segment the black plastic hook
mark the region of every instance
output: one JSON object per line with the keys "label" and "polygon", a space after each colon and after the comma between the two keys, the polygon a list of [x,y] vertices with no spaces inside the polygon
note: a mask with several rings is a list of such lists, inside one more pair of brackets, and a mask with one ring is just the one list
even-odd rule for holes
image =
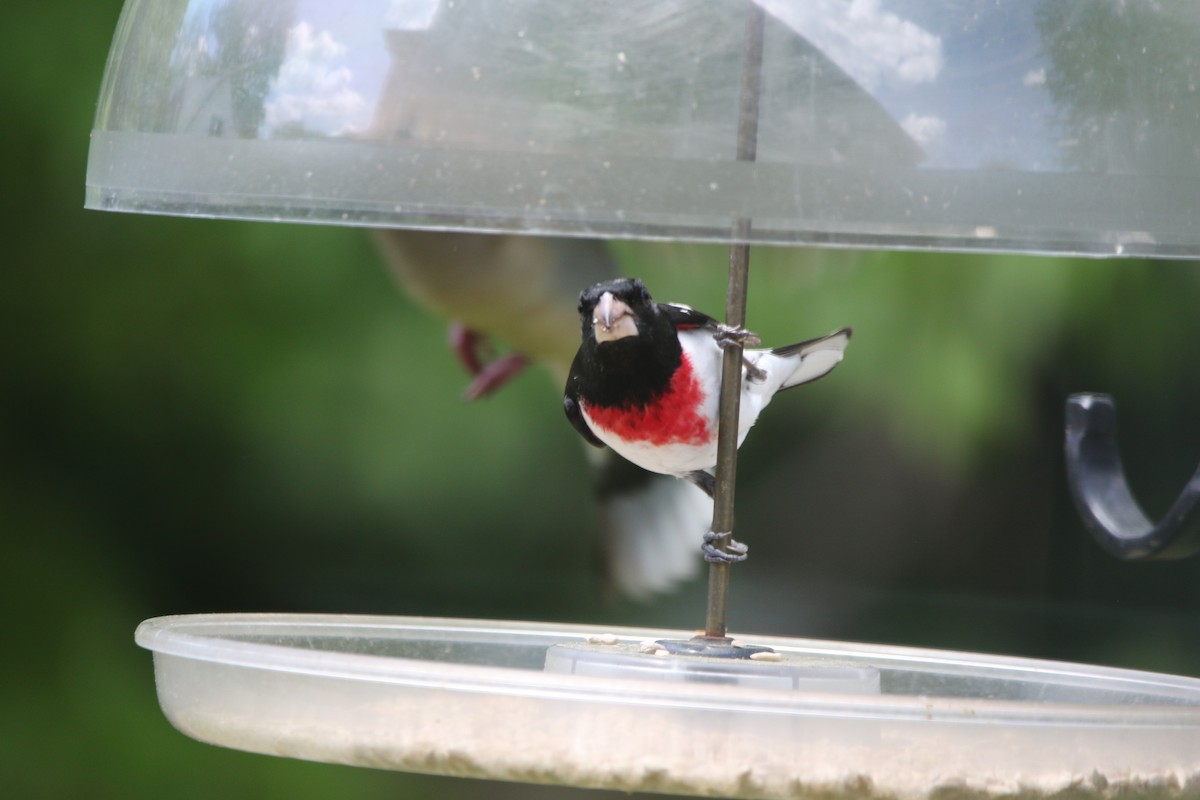
{"label": "black plastic hook", "polygon": [[1191,556],[1200,550],[1200,466],[1161,521],[1155,524],[1146,516],[1129,489],[1120,456],[1116,436],[1116,409],[1111,395],[1085,393],[1072,395],[1067,399],[1065,443],[1067,474],[1071,492],[1087,529],[1109,553],[1123,559],[1173,559]]}

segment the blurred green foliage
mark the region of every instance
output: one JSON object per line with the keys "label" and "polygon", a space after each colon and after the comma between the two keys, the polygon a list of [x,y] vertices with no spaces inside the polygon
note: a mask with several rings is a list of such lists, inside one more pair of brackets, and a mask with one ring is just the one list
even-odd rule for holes
{"label": "blurred green foliage", "polygon": [[[334,611],[520,618],[694,627],[703,612],[699,584],[648,606],[602,602],[591,560],[595,525],[577,436],[560,417],[558,390],[543,374],[531,374],[482,404],[458,403],[465,380],[445,349],[443,325],[398,294],[362,231],[101,214],[81,210],[88,131],[119,2],[15,4],[6,9],[0,84],[9,127],[0,300],[0,588],[8,634],[0,710],[0,773],[11,796],[39,798],[557,796],[557,792],[381,773],[251,756],[197,744],[173,732],[156,708],[149,656],[131,644],[136,622],[158,614],[228,610]],[[739,536],[770,556],[740,567],[734,583],[734,624],[767,632],[1009,652],[1200,674],[1198,564],[1117,565],[1085,539],[1067,499],[1061,473],[1061,402],[1071,390],[1111,390],[1121,405],[1127,461],[1137,490],[1155,514],[1167,505],[1200,456],[1195,343],[1200,340],[1200,273],[1190,264],[759,249],[754,253],[748,323],[769,343],[784,343],[852,323],[857,331],[846,362],[831,378],[774,404],[742,451]],[[725,254],[718,248],[621,243],[616,248],[630,272],[645,278],[657,296],[721,313]]]}

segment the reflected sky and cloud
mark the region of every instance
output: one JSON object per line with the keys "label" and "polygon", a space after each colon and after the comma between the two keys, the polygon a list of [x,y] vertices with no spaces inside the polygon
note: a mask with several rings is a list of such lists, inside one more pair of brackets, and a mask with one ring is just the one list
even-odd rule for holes
{"label": "reflected sky and cloud", "polygon": [[349,47],[326,29],[318,30],[308,20],[296,24],[288,32],[285,58],[265,100],[264,130],[268,136],[273,132],[290,125],[303,124],[310,129],[331,135],[351,134],[364,129],[369,119],[372,106],[366,98],[361,84],[368,71],[350,66]]}
{"label": "reflected sky and cloud", "polygon": [[334,136],[359,134],[369,126],[390,62],[381,32],[388,25],[413,24],[415,5],[431,6],[430,2],[416,4],[384,0],[358,0],[353,5],[301,0],[297,9],[297,21],[288,32],[286,57],[265,101],[267,111],[264,133],[267,137],[289,125],[303,124],[308,130]]}
{"label": "reflected sky and cloud", "polygon": [[[438,0],[356,0],[354,4],[333,3],[322,0],[299,0],[285,17],[264,15],[265,3],[241,2],[242,17],[251,27],[260,26],[259,36],[280,38],[283,43],[281,60],[265,66],[271,73],[260,101],[262,110],[258,134],[267,139],[284,130],[301,128],[313,135],[338,136],[358,134],[368,126],[390,64],[381,33],[389,25],[413,25],[428,22]],[[184,18],[183,36],[176,50],[176,61],[188,61],[190,72],[196,73],[198,63],[209,62],[230,42],[221,43],[218,32],[220,16],[239,6],[238,0],[191,0]]]}
{"label": "reflected sky and cloud", "polygon": [[[1036,23],[1036,3],[967,3],[952,7],[909,0],[816,0],[800,3],[783,0],[760,0],[765,11],[806,40],[871,96],[924,153],[922,166],[944,168],[996,167],[1032,171],[1058,169],[1053,100],[1045,89],[1047,64]],[[352,6],[320,0],[297,0],[287,31],[283,56],[262,97],[260,136],[270,137],[297,130],[324,136],[360,135],[368,129],[381,98],[392,59],[385,42],[384,31],[421,31],[433,28],[445,0],[360,0]],[[185,28],[201,32],[192,49],[214,48],[212,32],[203,25],[232,0],[195,0],[188,9]]]}
{"label": "reflected sky and cloud", "polygon": [[927,154],[923,166],[946,168],[999,167],[1038,171],[1056,167],[1052,125],[1053,105],[1043,89],[1045,70],[1035,18],[1036,3],[965,3],[955,8],[913,0],[827,0],[798,4],[782,0],[762,0],[762,6],[822,51],[876,99]]}
{"label": "reflected sky and cloud", "polygon": [[[1102,91],[1096,80],[1140,86],[1153,95],[1161,85],[1195,85],[1197,66],[1171,47],[1144,47],[1117,65],[1104,57],[1144,35],[1150,43],[1171,38],[1172,31],[1200,27],[1196,12],[1133,9],[1116,2],[1038,4],[1025,2],[928,3],[921,0],[758,0],[775,25],[786,26],[803,46],[769,52],[765,70],[784,75],[818,72],[807,53],[818,53],[885,112],[893,126],[920,149],[923,168],[1071,171],[1083,164],[1137,168],[1152,161],[1131,151],[1185,146],[1198,122],[1183,113],[1169,114],[1172,103],[1144,104],[1142,120],[1118,122],[1104,118],[1125,113],[1122,108],[1079,110]],[[457,0],[360,0],[352,5],[316,0],[264,3],[253,0],[194,0],[188,6],[174,60],[194,76],[201,67],[235,76],[227,104],[248,100],[261,106],[253,114],[243,107],[233,129],[245,137],[247,128],[262,136],[367,136],[379,108],[395,99],[385,95],[397,53],[386,41],[391,34],[429,32],[439,44],[419,56],[460,72],[473,57],[493,74],[529,68],[520,60],[532,52],[578,56],[578,63],[565,63],[554,79],[564,81],[587,67],[589,83],[576,109],[592,116],[588,120],[564,115],[559,127],[618,126],[639,97],[661,92],[680,105],[707,94],[735,93],[736,74],[722,84],[690,64],[700,62],[695,43],[671,37],[706,14],[737,19],[738,1],[697,7],[672,1],[621,6],[639,19],[612,21],[612,9],[570,27],[572,5],[554,5],[554,24],[544,23],[550,12],[530,14],[528,5]],[[795,94],[776,100],[777,126],[801,128],[790,110],[809,105],[827,119],[855,98],[828,80],[828,71],[800,93],[797,80],[776,82]],[[187,130],[201,128],[221,93],[202,85],[182,101]],[[254,50],[263,42],[228,42],[220,22],[237,17],[260,37],[276,37],[272,58]],[[1093,42],[1093,79],[1068,74],[1080,50],[1079,36],[1102,40],[1107,34],[1113,40]],[[1080,157],[1073,140],[1084,140],[1093,149],[1117,145],[1118,134],[1136,139],[1119,158]],[[625,70],[621,35],[631,40],[630,56],[649,41],[656,64]],[[470,83],[427,87],[427,108],[453,92],[469,108]],[[613,74],[595,78],[589,46],[613,49]],[[541,39],[516,45],[511,41],[517,12],[525,13]],[[257,64],[221,66],[221,54],[232,46],[244,47],[260,58]],[[531,97],[536,81],[502,87],[527,92],[518,101],[550,108],[549,97]],[[470,27],[462,53],[442,26]],[[427,65],[411,74],[410,86],[437,73]],[[255,68],[265,73],[256,85],[235,77]],[[600,109],[595,99],[606,97],[627,108]],[[682,106],[674,125],[696,120]],[[210,124],[209,133],[231,131]],[[860,136],[871,135],[858,119]],[[696,85],[675,92],[687,80]]]}
{"label": "reflected sky and cloud", "polygon": [[804,4],[785,0],[762,0],[759,4],[765,11],[783,22],[814,45],[870,93],[885,85],[908,87],[937,81],[944,67],[942,38],[885,8],[881,0],[816,0]]}

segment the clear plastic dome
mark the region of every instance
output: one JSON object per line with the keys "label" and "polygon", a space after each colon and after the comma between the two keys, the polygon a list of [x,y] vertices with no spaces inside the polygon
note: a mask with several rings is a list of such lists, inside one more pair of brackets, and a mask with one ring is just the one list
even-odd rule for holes
{"label": "clear plastic dome", "polygon": [[735,148],[747,5],[743,0],[593,2],[589,0],[361,0],[352,4],[319,0],[129,0],[113,44],[92,139],[86,203],[91,208],[203,216],[571,235],[728,241],[735,218],[750,219],[754,242],[1125,255],[1200,255],[1200,4],[1109,2],[998,3],[988,0],[758,0],[765,13],[757,162],[737,162]]}

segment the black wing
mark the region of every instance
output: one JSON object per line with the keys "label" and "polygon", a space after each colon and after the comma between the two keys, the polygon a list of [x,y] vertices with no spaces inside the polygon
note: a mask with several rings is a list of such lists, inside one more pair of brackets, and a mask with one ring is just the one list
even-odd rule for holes
{"label": "black wing", "polygon": [[597,438],[584,419],[579,402],[578,382],[579,378],[576,370],[579,359],[578,354],[569,374],[563,400],[563,406],[565,414],[573,426],[588,443],[598,447],[605,447],[604,443]]}
{"label": "black wing", "polygon": [[708,328],[715,331],[719,325],[717,320],[708,315],[686,306],[668,303],[662,303],[657,306],[671,323],[675,326],[676,330],[684,330],[698,328]]}
{"label": "black wing", "polygon": [[588,426],[582,415],[577,400],[568,396],[564,396],[563,404],[566,415],[568,419],[575,428],[584,438],[588,443],[598,447],[605,447],[604,443],[598,439]]}

